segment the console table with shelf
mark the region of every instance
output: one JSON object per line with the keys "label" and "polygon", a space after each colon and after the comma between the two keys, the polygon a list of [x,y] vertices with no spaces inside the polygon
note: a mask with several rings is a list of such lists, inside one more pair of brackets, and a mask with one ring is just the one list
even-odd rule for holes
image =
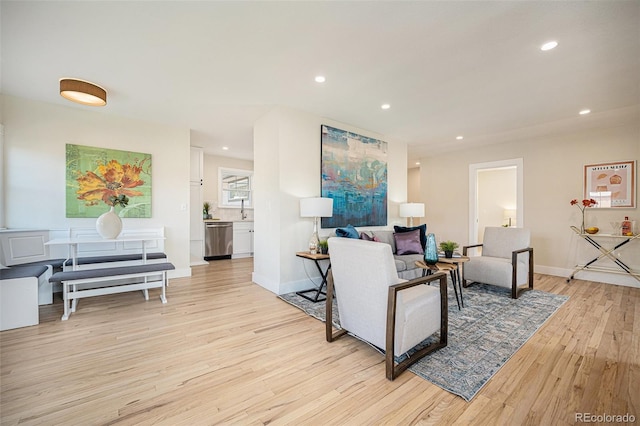
{"label": "console table with shelf", "polygon": [[[571,225],[571,229],[580,237],[590,244],[600,252],[600,255],[583,264],[578,264],[573,271],[567,280],[569,283],[579,271],[591,271],[613,273],[626,274],[631,276],[640,282],[640,270],[634,269],[628,265],[619,257],[615,256],[624,248],[627,248],[632,241],[640,238],[640,234],[636,234],[631,236],[607,234],[592,234],[582,233],[579,228]],[[618,268],[614,268],[596,265],[597,262],[604,259],[610,259]],[[614,241],[608,244],[602,240],[606,238]]]}

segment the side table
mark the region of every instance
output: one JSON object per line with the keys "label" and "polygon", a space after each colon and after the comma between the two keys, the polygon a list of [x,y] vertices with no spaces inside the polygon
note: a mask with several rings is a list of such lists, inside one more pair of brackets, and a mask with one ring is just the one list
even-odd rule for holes
{"label": "side table", "polygon": [[[320,295],[326,295],[326,292],[322,290],[326,288],[328,275],[331,266],[330,261],[324,271],[320,265],[320,261],[325,260],[329,260],[330,256],[327,254],[320,254],[322,253],[312,254],[308,252],[296,252],[296,256],[301,258],[313,260],[322,278],[322,282],[318,288],[312,288],[296,292],[300,296],[312,302],[321,302],[326,300],[327,297],[320,299]],[[311,293],[315,292],[314,296],[309,296],[305,293]]]}
{"label": "side table", "polygon": [[460,274],[460,264],[468,261],[470,257],[464,256],[450,258],[442,257],[438,257],[438,262],[434,265],[429,265],[422,261],[415,261],[416,266],[423,269],[423,276],[430,274],[433,271],[448,271],[450,274],[459,310],[464,307],[464,303],[462,293],[462,288]]}

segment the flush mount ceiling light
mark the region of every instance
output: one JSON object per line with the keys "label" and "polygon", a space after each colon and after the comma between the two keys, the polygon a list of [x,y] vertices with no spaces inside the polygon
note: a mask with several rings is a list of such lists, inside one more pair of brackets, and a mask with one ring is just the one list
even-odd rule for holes
{"label": "flush mount ceiling light", "polygon": [[579,112],[580,115],[585,115],[590,113],[592,111],[589,109],[584,109]]}
{"label": "flush mount ceiling light", "polygon": [[550,41],[545,43],[539,48],[543,51],[546,51],[551,50],[558,46],[558,42],[556,41]]}
{"label": "flush mount ceiling light", "polygon": [[81,104],[91,106],[102,106],[106,105],[107,95],[106,90],[96,84],[82,80],[70,78],[62,78],[59,80],[60,86],[60,95],[66,99]]}
{"label": "flush mount ceiling light", "polygon": [[382,104],[381,107],[381,109],[386,110],[390,109],[390,104]]}
{"label": "flush mount ceiling light", "polygon": [[323,76],[319,75],[315,77],[315,81],[318,83],[322,83],[326,81],[326,78]]}
{"label": "flush mount ceiling light", "polygon": [[461,136],[456,136],[456,140],[462,140],[464,137],[460,135]]}

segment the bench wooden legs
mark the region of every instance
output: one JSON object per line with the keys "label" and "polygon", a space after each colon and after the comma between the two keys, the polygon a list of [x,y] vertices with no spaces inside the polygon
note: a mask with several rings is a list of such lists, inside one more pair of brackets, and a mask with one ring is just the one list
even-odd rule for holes
{"label": "bench wooden legs", "polygon": [[64,312],[62,318],[61,316],[61,320],[67,320],[69,317],[70,312],[69,311],[68,287],[68,285],[67,284],[63,282],[62,284],[63,292],[63,298]]}
{"label": "bench wooden legs", "polygon": [[[167,303],[166,295],[167,275],[166,271],[161,272],[162,277],[161,281],[155,281],[149,282],[145,276],[144,282],[123,285],[109,286],[87,289],[78,289],[78,283],[62,281],[64,313],[61,318],[63,321],[68,319],[71,313],[75,312],[77,307],[77,302],[79,298],[96,296],[131,291],[142,290],[145,300],[149,301],[148,289],[153,288],[161,288],[160,300],[163,304]],[[84,284],[88,284],[86,281]]]}
{"label": "bench wooden legs", "polygon": [[162,277],[163,284],[161,288],[161,295],[160,297],[163,304],[165,304],[167,303],[166,294],[166,288],[168,284],[167,273],[166,271],[162,273],[163,279]]}

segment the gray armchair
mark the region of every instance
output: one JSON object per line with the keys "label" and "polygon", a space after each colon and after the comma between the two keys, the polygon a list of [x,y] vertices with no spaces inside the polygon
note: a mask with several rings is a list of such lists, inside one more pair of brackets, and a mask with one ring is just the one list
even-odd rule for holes
{"label": "gray armchair", "polygon": [[515,299],[525,290],[533,289],[533,250],[530,246],[530,230],[522,228],[498,227],[486,227],[484,234],[483,243],[463,247],[463,255],[467,256],[469,249],[473,248],[482,247],[482,252],[480,256],[470,256],[470,260],[463,264],[462,280],[464,287],[468,286],[467,281],[490,284],[511,289],[511,297]]}
{"label": "gray armchair", "polygon": [[[330,238],[328,242],[331,261],[331,273],[328,280],[326,306],[326,338],[329,343],[348,332],[385,351],[386,377],[392,381],[412,364],[425,355],[447,345],[448,315],[446,274],[441,273],[409,281],[398,278],[391,247],[387,244],[347,238]],[[420,350],[396,365],[394,357],[402,355],[439,330],[439,340]],[[342,329],[334,333],[332,325],[332,304],[335,294],[337,298],[337,306]],[[426,285],[433,281],[439,281],[439,287]]]}

